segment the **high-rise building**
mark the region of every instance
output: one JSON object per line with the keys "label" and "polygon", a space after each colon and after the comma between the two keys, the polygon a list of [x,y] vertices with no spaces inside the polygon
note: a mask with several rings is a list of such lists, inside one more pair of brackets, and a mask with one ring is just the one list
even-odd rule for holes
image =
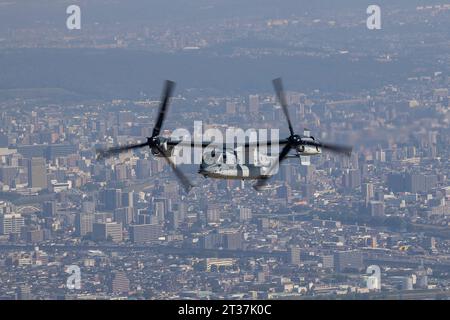
{"label": "high-rise building", "polygon": [[257,224],[259,232],[260,231],[265,231],[269,230],[270,226],[270,220],[267,218],[261,218],[259,219]]}
{"label": "high-rise building", "polygon": [[370,215],[373,217],[383,217],[385,214],[385,209],[384,202],[380,201],[370,201],[369,204],[370,211]]}
{"label": "high-rise building", "polygon": [[19,168],[18,167],[10,166],[2,166],[4,167],[0,167],[0,180],[2,183],[11,187],[13,184],[13,183],[19,172]]}
{"label": "high-rise building", "polygon": [[45,151],[46,158],[50,160],[56,159],[58,157],[62,157],[70,155],[76,153],[78,149],[76,145],[70,144],[50,144]]}
{"label": "high-rise building", "polygon": [[437,182],[438,180],[436,175],[428,175],[412,173],[407,173],[405,179],[406,187],[406,191],[413,193],[427,192],[437,186]]}
{"label": "high-rise building", "polygon": [[403,173],[389,173],[387,177],[387,182],[388,190],[392,192],[402,192],[406,191],[406,186],[405,177]]}
{"label": "high-rise building", "polygon": [[9,144],[9,140],[8,135],[0,132],[0,148],[7,148]]}
{"label": "high-rise building", "polygon": [[220,210],[219,206],[213,205],[208,205],[207,211],[206,214],[207,221],[208,223],[212,223],[219,222],[220,218]]}
{"label": "high-rise building", "polygon": [[426,174],[410,172],[411,173],[392,173],[388,175],[387,180],[388,189],[393,192],[407,192],[416,193],[427,192],[437,186],[438,180],[437,175],[426,175]]}
{"label": "high-rise building", "polygon": [[121,190],[119,189],[107,189],[102,192],[103,197],[103,201],[105,205],[105,209],[109,211],[112,211],[118,208],[122,208],[122,197]]}
{"label": "high-rise building", "polygon": [[301,190],[302,198],[307,201],[311,203],[314,199],[315,187],[313,184],[305,184],[301,186]]}
{"label": "high-rise building", "polygon": [[289,163],[284,163],[280,165],[280,170],[282,179],[286,182],[287,185],[293,185],[296,181],[296,175],[297,177],[296,170],[297,170],[296,166],[293,165]]}
{"label": "high-rise building", "polygon": [[122,224],[114,222],[108,222],[106,223],[94,223],[93,226],[93,231],[92,235],[94,241],[104,241],[121,242],[123,241]]}
{"label": "high-rise building", "polygon": [[385,195],[383,190],[381,189],[375,191],[375,195],[374,199],[375,201],[379,201],[384,202],[384,199]]}
{"label": "high-rise building", "polygon": [[176,230],[179,228],[181,221],[182,223],[181,214],[177,211],[172,211],[168,213],[168,222],[169,226],[172,230]]}
{"label": "high-rise building", "polygon": [[177,217],[178,217],[180,223],[182,223],[185,219],[186,215],[187,207],[185,202],[179,202],[174,204],[172,209],[178,213]]}
{"label": "high-rise building", "polygon": [[252,210],[249,208],[241,207],[239,210],[239,219],[241,222],[248,221],[252,219]]}
{"label": "high-rise building", "polygon": [[157,218],[159,223],[163,224],[165,221],[168,209],[168,199],[164,198],[157,198],[153,200],[153,210],[154,214]]}
{"label": "high-rise building", "polygon": [[254,115],[258,114],[259,110],[259,96],[257,95],[250,95],[249,98],[249,113],[254,114]]}
{"label": "high-rise building", "polygon": [[157,223],[157,220],[155,219],[151,219],[155,217],[150,214],[146,213],[141,213],[137,215],[137,224],[141,225],[144,224],[152,224],[152,222],[156,220]]}
{"label": "high-rise building", "polygon": [[430,250],[432,251],[436,250],[436,238],[432,237],[425,237],[422,241],[422,245],[424,249]]}
{"label": "high-rise building", "polygon": [[326,269],[334,269],[334,255],[325,255],[321,257],[322,267]]}
{"label": "high-rise building", "polygon": [[361,175],[359,170],[357,169],[349,169],[344,173],[343,178],[343,187],[348,190],[352,190],[358,188],[361,184]]}
{"label": "high-rise building", "polygon": [[375,236],[371,236],[366,239],[366,245],[369,247],[373,248],[377,248],[377,237]]}
{"label": "high-rise building", "polygon": [[133,243],[149,243],[157,241],[158,239],[163,233],[161,225],[157,224],[143,224],[139,225],[130,225],[130,238]]}
{"label": "high-rise building", "polygon": [[243,241],[241,232],[237,231],[233,231],[235,232],[227,232],[223,233],[224,245],[225,248],[229,250],[239,250],[243,248]]}
{"label": "high-rise building", "polygon": [[222,246],[222,235],[216,232],[211,232],[201,237],[199,242],[202,249],[214,249],[218,248]]}
{"label": "high-rise building", "polygon": [[164,195],[169,199],[175,199],[178,197],[179,193],[180,186],[179,185],[177,182],[169,182],[165,184],[163,188],[164,188]]}
{"label": "high-rise building", "polygon": [[17,150],[23,157],[27,159],[38,158],[42,158],[46,155],[45,154],[47,147],[47,145],[22,145],[24,146],[19,146]]}
{"label": "high-rise building", "polygon": [[236,104],[233,102],[227,102],[226,105],[226,113],[229,114],[235,114],[236,112]]}
{"label": "high-rise building", "polygon": [[31,287],[28,285],[20,285],[17,289],[17,298],[20,300],[32,300],[33,298],[33,296],[31,292]]}
{"label": "high-rise building", "polygon": [[134,206],[134,192],[121,192],[121,206],[124,207],[129,207],[133,208]]}
{"label": "high-rise building", "polygon": [[52,217],[56,215],[56,201],[47,201],[43,203],[43,209],[42,211],[44,216],[47,217]]}
{"label": "high-rise building", "polygon": [[4,235],[15,234],[20,234],[21,230],[21,228],[25,225],[24,220],[24,218],[20,215],[22,214],[13,213],[9,213],[11,214],[0,214],[0,234]]}
{"label": "high-rise building", "polygon": [[299,265],[300,263],[301,258],[300,260],[301,251],[299,246],[290,246],[288,250],[289,264]]}
{"label": "high-rise building", "polygon": [[365,179],[369,174],[369,168],[368,164],[364,162],[360,162],[359,165],[361,177],[361,179]]}
{"label": "high-rise building", "polygon": [[112,293],[128,293],[130,290],[130,282],[125,272],[121,271],[118,271],[113,273],[110,286],[110,289]]}
{"label": "high-rise building", "polygon": [[126,180],[130,178],[130,170],[127,164],[116,164],[114,168],[114,179],[117,181],[122,181]]}
{"label": "high-rise building", "polygon": [[133,222],[134,209],[131,207],[122,207],[124,208],[119,208],[114,211],[114,221],[122,224],[123,226],[127,226]]}
{"label": "high-rise building", "polygon": [[43,189],[47,188],[47,182],[46,163],[44,158],[31,158],[28,162],[28,186],[31,188],[39,188]]}
{"label": "high-rise building", "polygon": [[304,182],[308,184],[314,182],[314,181],[316,174],[316,168],[313,164],[305,166],[299,166],[301,167],[297,169],[299,170],[301,175],[304,180]]}
{"label": "high-rise building", "polygon": [[291,187],[287,184],[284,184],[277,189],[276,194],[277,192],[277,197],[278,199],[282,199],[284,200],[286,204],[290,204],[292,201],[292,191]]}
{"label": "high-rise building", "polygon": [[357,271],[361,271],[364,266],[362,253],[358,251],[339,251],[334,253],[334,264],[336,272]]}
{"label": "high-rise building", "polygon": [[385,162],[386,160],[386,152],[384,150],[380,149],[379,149],[375,151],[375,160],[377,160],[379,162]]}
{"label": "high-rise building", "polygon": [[149,177],[150,177],[151,171],[151,165],[149,160],[147,159],[138,159],[136,163],[136,177],[139,179],[145,179]]}
{"label": "high-rise building", "polygon": [[28,230],[25,235],[26,241],[29,243],[38,243],[43,241],[44,239],[44,231],[41,229],[37,229],[33,230]]}
{"label": "high-rise building", "polygon": [[94,213],[96,208],[95,202],[93,201],[84,201],[82,204],[82,212],[89,213]]}
{"label": "high-rise building", "polygon": [[371,183],[364,183],[362,189],[363,196],[365,203],[366,206],[368,206],[370,201],[374,198],[374,185]]}
{"label": "high-rise building", "polygon": [[113,222],[113,213],[109,212],[98,212],[94,214],[94,223],[102,223]]}
{"label": "high-rise building", "polygon": [[92,233],[93,229],[94,220],[95,218],[94,214],[88,213],[77,213],[76,217],[75,218],[75,225],[76,235],[80,237],[82,237],[90,233]]}
{"label": "high-rise building", "polygon": [[428,289],[428,274],[426,270],[423,265],[423,260],[421,264],[418,268],[416,272],[416,288],[423,289]]}

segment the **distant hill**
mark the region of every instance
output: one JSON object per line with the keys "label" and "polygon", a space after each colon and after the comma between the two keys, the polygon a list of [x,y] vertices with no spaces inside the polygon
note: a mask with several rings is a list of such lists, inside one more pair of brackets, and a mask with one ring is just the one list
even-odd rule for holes
{"label": "distant hill", "polygon": [[[330,92],[350,92],[377,87],[390,83],[405,81],[414,68],[414,63],[405,59],[400,62],[383,63],[367,58],[354,63],[345,55],[328,58],[310,57],[285,57],[269,56],[261,58],[243,58],[212,57],[201,52],[191,53],[161,54],[121,49],[98,50],[90,49],[19,49],[0,52],[0,90],[45,88],[54,90],[58,88],[88,98],[98,99],[105,98],[136,98],[142,92],[152,95],[159,95],[161,84],[164,79],[172,79],[178,82],[177,90],[192,88],[206,89],[221,95],[256,91],[261,92],[272,92],[271,79],[283,75],[288,89],[303,91],[318,89]],[[10,96],[15,91],[7,91]]]}

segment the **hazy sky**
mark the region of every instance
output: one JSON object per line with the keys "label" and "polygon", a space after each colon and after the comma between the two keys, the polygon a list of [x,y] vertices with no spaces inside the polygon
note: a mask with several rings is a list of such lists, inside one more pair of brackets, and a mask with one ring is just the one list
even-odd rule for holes
{"label": "hazy sky", "polygon": [[[254,92],[261,90],[271,91],[270,80],[277,76],[283,76],[292,87],[302,90],[350,91],[376,87],[390,82],[403,81],[414,74],[418,67],[434,72],[442,66],[435,67],[441,50],[446,54],[447,48],[438,47],[433,43],[418,50],[415,46],[423,41],[432,41],[434,35],[442,45],[448,23],[443,22],[428,34],[428,24],[394,25],[394,20],[387,21],[393,28],[384,28],[379,32],[368,32],[365,23],[367,5],[376,3],[381,6],[385,17],[399,8],[415,13],[415,6],[442,2],[430,0],[321,0],[317,1],[305,0],[139,0],[0,0],[0,36],[9,40],[15,36],[14,30],[24,28],[61,30],[54,40],[63,42],[62,38],[73,35],[65,27],[67,15],[64,9],[71,4],[79,4],[82,9],[83,28],[78,34],[87,38],[92,30],[99,32],[107,30],[108,24],[114,24],[115,28],[105,41],[113,42],[116,32],[142,32],[142,26],[163,26],[163,31],[173,26],[180,30],[189,25],[201,24],[200,31],[228,19],[238,18],[242,21],[256,19],[264,22],[269,19],[308,15],[312,19],[331,19],[352,14],[358,25],[354,28],[311,28],[290,31],[290,39],[299,46],[294,48],[284,39],[278,39],[276,29],[271,38],[265,38],[267,30],[256,32],[240,38],[241,28],[231,31],[235,33],[224,43],[211,43],[204,49],[195,54],[183,52],[161,54],[136,50],[95,50],[91,48],[83,50],[65,49],[25,49],[18,52],[0,50],[0,89],[33,88],[62,88],[99,97],[114,95],[135,96],[149,88],[159,88],[163,79],[170,78],[179,82],[179,89],[195,88],[210,89],[224,94],[235,91]],[[238,48],[253,47],[268,47],[272,50],[310,50],[312,55],[298,56],[273,54],[254,58],[251,54],[232,59],[223,54]],[[317,55],[324,47],[336,51],[349,49],[360,59],[355,61],[345,55],[323,58]],[[377,62],[378,55],[386,52],[395,52],[399,54],[397,60],[388,65]],[[96,22],[103,28],[97,28]]]}
{"label": "hazy sky", "polygon": [[178,23],[200,19],[215,21],[214,19],[254,16],[263,17],[283,17],[293,15],[301,15],[306,13],[319,16],[323,15],[336,14],[350,10],[361,10],[363,13],[369,4],[377,4],[386,8],[399,7],[408,7],[413,8],[418,5],[423,5],[442,2],[433,0],[338,0],[283,0],[279,1],[267,0],[140,0],[98,0],[92,1],[84,0],[80,1],[70,0],[0,0],[0,26],[5,27],[19,27],[33,24],[37,22],[53,24],[59,24],[66,7],[71,4],[78,4],[82,6],[85,22],[88,23],[96,21],[101,23],[138,21],[143,20],[159,23],[166,23],[172,21]]}

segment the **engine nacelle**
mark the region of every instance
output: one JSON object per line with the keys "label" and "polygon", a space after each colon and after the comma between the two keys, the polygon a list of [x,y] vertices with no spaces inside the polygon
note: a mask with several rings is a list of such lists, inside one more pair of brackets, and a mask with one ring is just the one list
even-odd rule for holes
{"label": "engine nacelle", "polygon": [[297,147],[297,152],[302,155],[317,155],[322,153],[321,149],[319,147],[313,146],[301,145]]}
{"label": "engine nacelle", "polygon": [[[162,149],[164,153],[167,157],[171,157],[173,153],[174,147],[175,146],[168,146],[166,142],[162,142],[160,145],[161,150]],[[154,148],[151,148],[151,152],[154,156],[158,157],[162,157],[163,156],[158,149]]]}

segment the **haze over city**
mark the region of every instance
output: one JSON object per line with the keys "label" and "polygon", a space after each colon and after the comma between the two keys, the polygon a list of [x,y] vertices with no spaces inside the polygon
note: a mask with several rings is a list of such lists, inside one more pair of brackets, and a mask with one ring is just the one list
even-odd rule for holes
{"label": "haze over city", "polygon": [[[0,1],[0,300],[139,299],[295,299],[448,299],[450,282],[450,164],[450,72],[450,1],[359,1],[178,0],[25,1]],[[267,187],[255,190],[255,181],[208,176],[204,164],[170,165],[170,136],[180,127],[195,135],[195,123],[201,121],[203,130],[225,131],[231,128],[276,130],[291,154],[280,162],[278,173],[267,179]],[[99,150],[147,142],[143,148],[101,157]],[[168,83],[164,80],[176,81],[159,129],[158,125]],[[336,145],[352,146],[351,156],[328,148]],[[274,91],[272,80],[282,76],[284,91]],[[283,102],[284,96],[295,136],[289,128]],[[187,191],[179,172],[194,186]],[[80,10],[81,16],[68,8],[73,5]],[[380,11],[367,10],[374,4]],[[303,141],[292,142],[297,134]]]}

